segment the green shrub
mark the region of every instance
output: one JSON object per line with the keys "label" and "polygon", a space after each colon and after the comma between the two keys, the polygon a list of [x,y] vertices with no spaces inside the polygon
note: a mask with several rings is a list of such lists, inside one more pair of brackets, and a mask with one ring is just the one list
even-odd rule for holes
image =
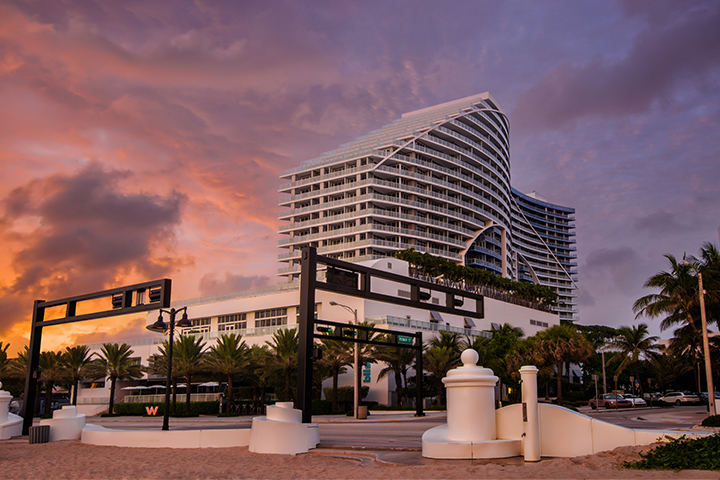
{"label": "green shrub", "polygon": [[[118,403],[114,405],[114,414],[122,416],[147,416],[146,406],[153,407],[157,405],[158,409],[155,416],[162,416],[164,413],[164,402],[162,403]],[[207,415],[216,415],[219,408],[217,401],[210,401],[206,402],[191,402],[190,407],[190,416]],[[186,406],[185,402],[177,402],[176,407],[176,412],[172,416],[185,416],[185,410]]]}
{"label": "green shrub", "polygon": [[706,427],[720,427],[720,415],[713,415],[706,418],[705,418],[701,424],[701,426]]}
{"label": "green shrub", "polygon": [[[353,396],[354,388],[351,386],[338,387],[337,398],[338,402],[348,402],[352,403],[354,400]],[[360,401],[367,397],[370,387],[366,386],[361,386],[360,397]],[[325,387],[323,390],[326,399],[332,401],[332,387]]]}
{"label": "green shrub", "polygon": [[642,460],[635,462],[626,462],[622,465],[627,468],[640,469],[659,469],[680,470],[687,469],[710,470],[720,470],[720,434],[696,438],[690,438],[682,436],[641,455]]}
{"label": "green shrub", "polygon": [[329,400],[312,400],[312,415],[330,415],[332,412],[332,402]]}

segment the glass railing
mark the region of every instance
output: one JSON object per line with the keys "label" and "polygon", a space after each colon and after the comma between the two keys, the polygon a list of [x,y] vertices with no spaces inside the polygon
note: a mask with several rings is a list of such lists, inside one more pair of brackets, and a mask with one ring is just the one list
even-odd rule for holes
{"label": "glass railing", "polygon": [[408,328],[417,331],[445,331],[451,333],[456,333],[472,337],[481,337],[492,338],[492,332],[452,326],[446,324],[422,321],[399,317],[382,315],[384,316],[365,317],[365,320],[369,323],[376,325],[398,326]]}
{"label": "glass railing", "polygon": [[[474,231],[463,227],[418,216],[399,213],[381,209],[372,208],[361,211],[359,215],[358,212],[354,212],[315,219],[303,222],[298,222],[281,226],[279,231],[303,229],[315,225],[331,223],[350,218],[354,219],[360,216],[383,216],[406,220],[416,223],[428,224],[449,230],[468,236],[474,236]],[[289,242],[280,240],[283,244]]]}
{"label": "glass railing", "polygon": [[[465,242],[447,237],[419,231],[377,224],[365,224],[358,226],[338,229],[302,236],[297,236],[289,239],[287,243],[305,243],[324,238],[330,238],[372,231],[382,231],[421,238],[455,245],[459,247],[465,247]],[[288,254],[278,254],[278,259],[286,258]]]}
{"label": "glass railing", "polygon": [[[442,180],[432,176],[424,175],[393,167],[379,166],[376,170],[392,174],[399,177],[406,177],[413,178],[425,183],[440,185],[449,189],[460,192],[467,196],[474,198],[481,198],[488,200],[480,195],[459,185]],[[428,164],[434,166],[436,169],[460,178],[482,190],[492,196],[493,199],[507,207],[505,200],[495,192],[490,185],[486,185],[460,173],[443,167],[438,167],[433,164]],[[391,158],[396,159],[400,156],[396,155]],[[409,157],[405,157],[410,160],[416,160]],[[427,163],[419,161],[414,163]]]}

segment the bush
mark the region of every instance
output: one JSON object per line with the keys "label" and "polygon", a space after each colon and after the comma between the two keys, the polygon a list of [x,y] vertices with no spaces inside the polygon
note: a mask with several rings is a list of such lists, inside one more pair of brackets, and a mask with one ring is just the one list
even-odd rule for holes
{"label": "bush", "polygon": [[[354,388],[351,386],[345,386],[341,387],[338,387],[337,399],[340,404],[340,402],[344,403],[348,402],[352,404],[354,400],[353,395]],[[370,387],[366,386],[361,386],[360,397],[361,402],[365,398],[366,398],[369,392]],[[332,401],[332,387],[325,387],[323,391],[327,400]]]}
{"label": "bush", "polygon": [[720,427],[720,415],[713,415],[706,418],[705,418],[701,424],[701,426],[706,427]]}
{"label": "bush", "polygon": [[720,433],[714,435],[696,438],[690,438],[682,436],[641,455],[642,460],[635,462],[626,462],[622,465],[627,468],[640,469],[665,469],[680,470],[687,469],[710,470],[720,470],[720,458],[717,454],[720,450]]}
{"label": "bush", "polygon": [[[118,403],[114,405],[114,414],[121,416],[147,416],[147,412],[146,407],[159,407],[155,416],[160,416],[164,415],[164,402],[162,403]],[[210,401],[208,402],[191,402],[190,407],[190,416],[207,415],[216,415],[219,409],[218,401]],[[177,402],[176,407],[176,413],[172,416],[185,416],[185,402]]]}

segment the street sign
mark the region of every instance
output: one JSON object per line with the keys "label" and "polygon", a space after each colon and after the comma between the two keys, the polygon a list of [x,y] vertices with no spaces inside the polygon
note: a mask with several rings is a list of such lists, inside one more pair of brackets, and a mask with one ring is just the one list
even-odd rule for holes
{"label": "street sign", "polygon": [[413,337],[409,336],[398,335],[398,343],[400,344],[404,344],[411,345],[413,342]]}

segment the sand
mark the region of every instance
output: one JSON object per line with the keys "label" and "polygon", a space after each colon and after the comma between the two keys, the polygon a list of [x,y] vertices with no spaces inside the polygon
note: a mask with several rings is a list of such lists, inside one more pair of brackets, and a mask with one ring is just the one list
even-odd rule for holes
{"label": "sand", "polygon": [[540,478],[547,479],[691,479],[720,478],[720,472],[688,470],[680,471],[643,471],[621,468],[623,461],[640,459],[639,453],[652,447],[621,447],[609,452],[574,458],[548,458],[536,463],[523,463],[521,458],[503,460],[467,461],[456,460],[448,461],[423,459],[419,453],[380,453],[319,449],[303,455],[291,456],[252,454],[247,448],[189,449],[146,449],[96,446],[83,444],[78,441],[67,441],[30,445],[25,438],[0,442],[0,478],[7,479],[206,479],[256,478],[301,479],[319,478],[344,479],[461,479],[465,478],[494,479]]}

